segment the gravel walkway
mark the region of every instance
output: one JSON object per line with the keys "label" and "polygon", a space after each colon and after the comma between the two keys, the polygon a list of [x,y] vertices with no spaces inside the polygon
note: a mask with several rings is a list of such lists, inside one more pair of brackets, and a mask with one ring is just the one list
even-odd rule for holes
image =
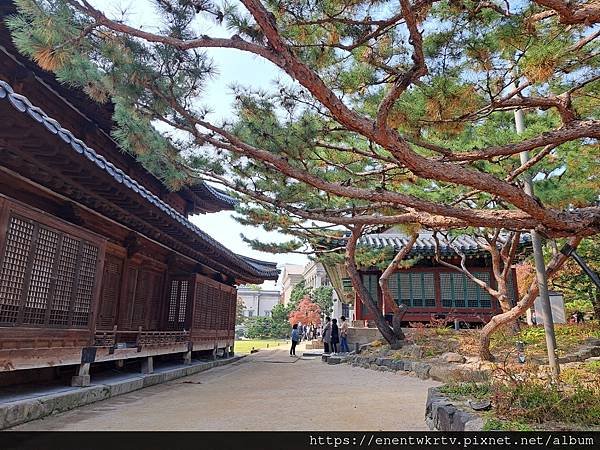
{"label": "gravel walkway", "polygon": [[398,373],[380,372],[345,365],[326,365],[317,358],[290,358],[285,350],[270,350],[251,355],[237,362],[164,384],[155,386],[19,426],[13,430],[277,430],[349,431],[354,430],[425,430],[424,416],[427,388],[440,384],[433,381],[425,381]]}

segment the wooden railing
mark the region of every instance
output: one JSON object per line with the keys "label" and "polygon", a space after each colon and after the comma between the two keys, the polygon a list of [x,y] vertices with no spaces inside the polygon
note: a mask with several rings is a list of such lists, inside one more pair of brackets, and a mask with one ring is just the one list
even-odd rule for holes
{"label": "wooden railing", "polygon": [[94,342],[94,346],[101,346],[118,348],[139,347],[151,345],[169,345],[187,342],[190,340],[190,332],[185,330],[179,331],[153,331],[143,330],[141,327],[137,330],[118,330],[116,326],[111,330],[96,330]]}

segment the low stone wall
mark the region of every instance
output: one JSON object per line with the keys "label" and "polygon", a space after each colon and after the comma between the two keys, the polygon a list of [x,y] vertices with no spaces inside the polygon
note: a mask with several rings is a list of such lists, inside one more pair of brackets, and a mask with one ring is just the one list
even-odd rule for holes
{"label": "low stone wall", "polygon": [[350,327],[348,330],[348,336],[347,338],[350,349],[353,350],[356,344],[360,346],[370,343],[377,340],[382,339],[382,335],[377,328],[357,327]]}
{"label": "low stone wall", "polygon": [[410,375],[416,376],[422,379],[432,379],[443,382],[460,381],[484,381],[488,379],[488,372],[463,367],[459,364],[432,360],[427,362],[383,357],[367,356],[352,354],[350,355],[323,355],[323,360],[330,364],[348,363],[354,366],[381,371],[400,371],[405,372]]}
{"label": "low stone wall", "polygon": [[65,391],[32,397],[0,404],[0,430],[15,426],[26,422],[42,418],[49,415],[67,411],[82,406],[141,389],[146,387],[191,375],[219,366],[231,363],[243,358],[243,356],[236,356],[225,359],[195,363],[145,375],[139,375],[113,381],[107,380],[102,383],[80,388],[69,388]]}
{"label": "low stone wall", "polygon": [[433,387],[428,389],[428,395],[426,405],[425,421],[430,429],[436,431],[482,431],[484,424],[483,419],[476,414],[467,410],[466,407],[450,400],[441,393],[438,388]]}
{"label": "low stone wall", "polygon": [[559,363],[563,364],[564,363],[585,361],[587,359],[600,356],[600,339],[594,338],[587,338],[582,345],[575,353],[559,358]]}

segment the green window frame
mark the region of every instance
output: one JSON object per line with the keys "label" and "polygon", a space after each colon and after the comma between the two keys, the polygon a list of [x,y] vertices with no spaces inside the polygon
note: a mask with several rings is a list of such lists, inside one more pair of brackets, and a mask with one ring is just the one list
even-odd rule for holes
{"label": "green window frame", "polygon": [[[379,305],[379,301],[378,280],[379,276],[376,274],[362,274],[362,281],[365,287],[375,302]],[[364,316],[368,314],[368,310],[365,304],[361,302],[361,307],[362,315]]]}
{"label": "green window frame", "polygon": [[[440,272],[440,283],[442,306],[446,308],[490,308],[492,304],[492,299],[489,293],[483,289],[463,274],[456,272]],[[490,272],[473,272],[474,276],[488,283],[490,282]]]}
{"label": "green window frame", "polygon": [[433,308],[436,306],[435,295],[435,278],[433,272],[421,271],[416,272],[410,271],[400,271],[393,274],[388,281],[388,286],[393,300],[398,304],[404,304],[410,307],[427,308]]}

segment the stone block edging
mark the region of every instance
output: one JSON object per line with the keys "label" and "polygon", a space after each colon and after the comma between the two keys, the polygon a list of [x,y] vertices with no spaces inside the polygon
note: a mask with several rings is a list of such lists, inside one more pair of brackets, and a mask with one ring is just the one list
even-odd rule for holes
{"label": "stone block edging", "polygon": [[438,431],[482,431],[484,424],[483,418],[474,413],[468,411],[445,396],[440,392],[438,388],[433,387],[428,389],[428,393],[426,405],[425,422],[431,430]]}
{"label": "stone block edging", "polygon": [[238,361],[246,355],[238,355],[221,360],[197,362],[192,364],[178,367],[145,375],[141,374],[124,380],[107,381],[86,387],[19,400],[0,404],[0,430],[8,428],[50,415],[67,411],[82,406],[124,394],[147,387],[198,373],[209,369]]}
{"label": "stone block edging", "polygon": [[488,379],[489,375],[487,372],[463,367],[455,363],[447,363],[439,361],[431,361],[427,362],[383,357],[352,355],[323,355],[322,360],[330,364],[346,363],[358,367],[381,371],[402,371],[422,379],[432,379],[443,382],[458,381],[484,381]]}

